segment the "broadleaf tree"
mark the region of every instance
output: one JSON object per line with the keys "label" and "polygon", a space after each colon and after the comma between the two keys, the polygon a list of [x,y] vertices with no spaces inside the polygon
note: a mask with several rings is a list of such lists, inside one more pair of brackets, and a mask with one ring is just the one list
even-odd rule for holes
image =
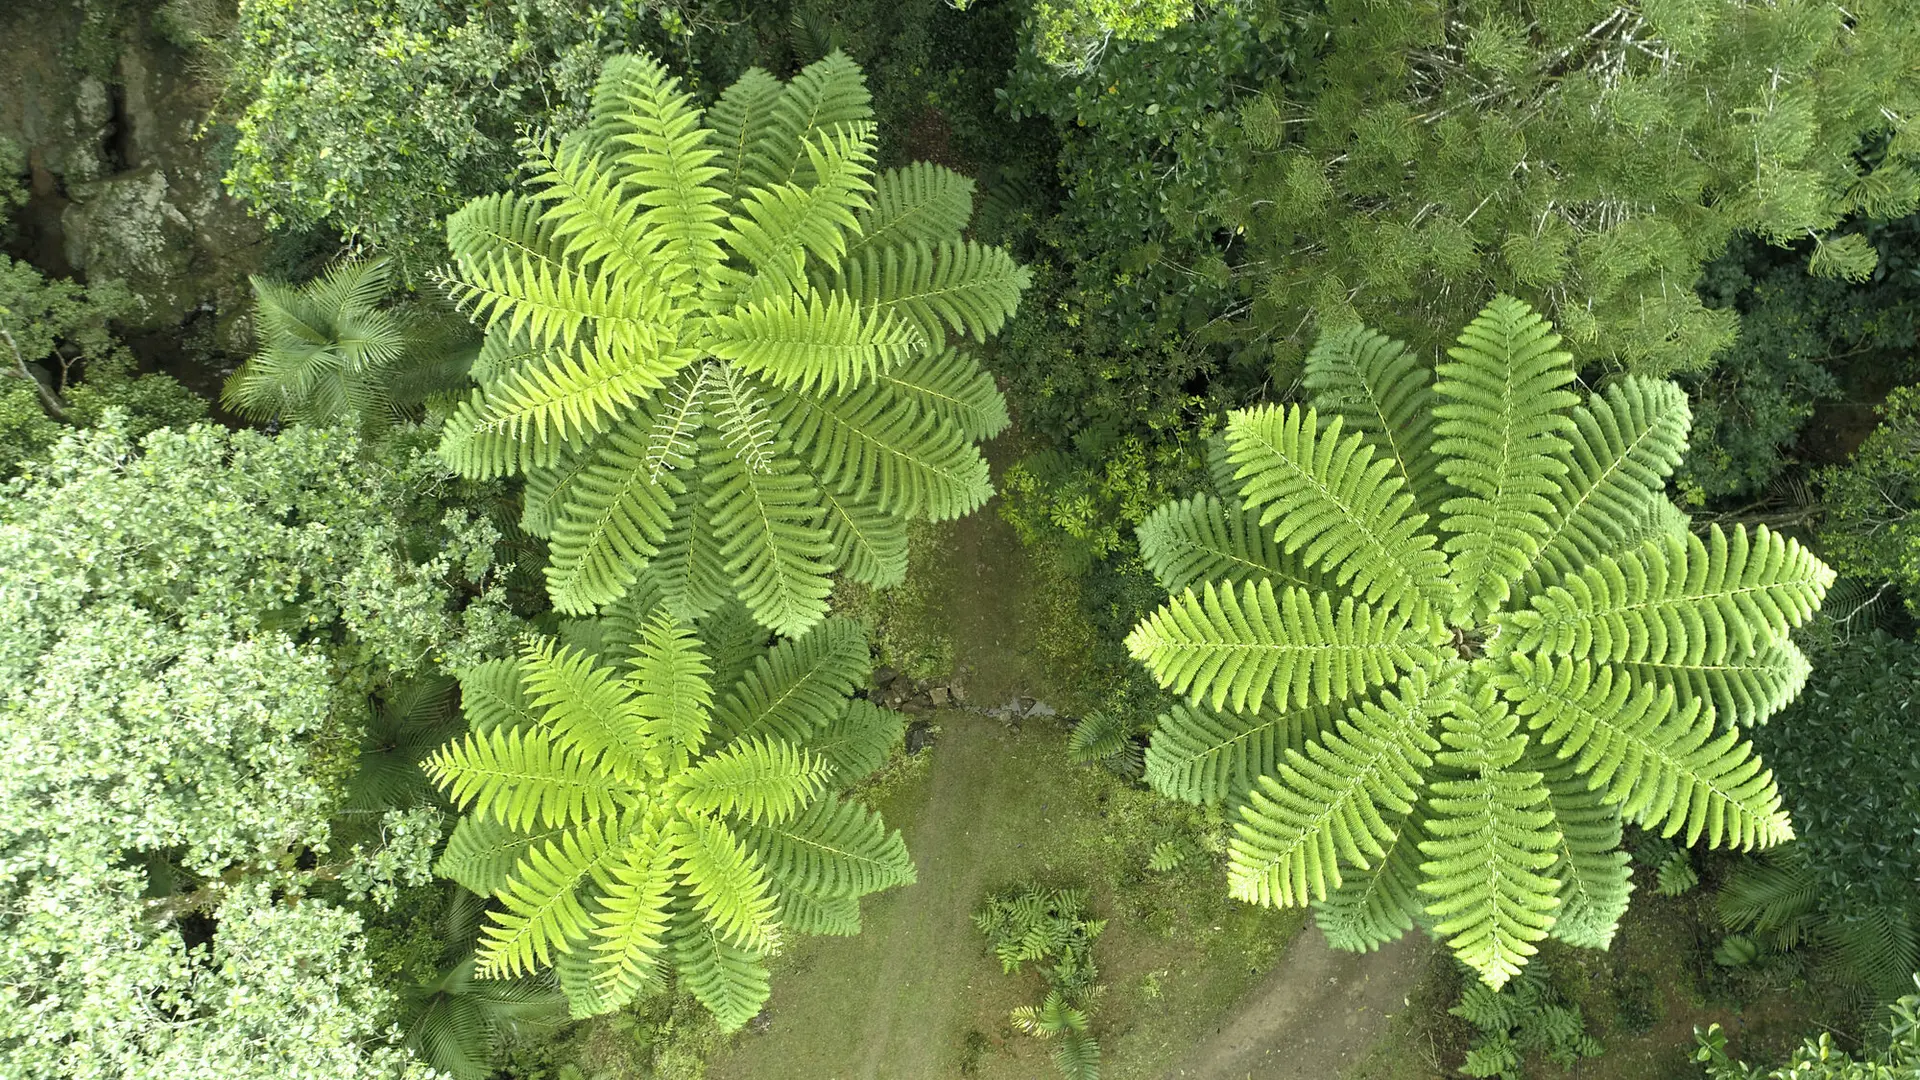
{"label": "broadleaf tree", "polygon": [[1490,985],[1504,985],[1550,934],[1578,945],[1605,946],[1631,892],[1620,833],[1624,822],[1714,845],[1763,848],[1793,836],[1771,776],[1741,736],[1800,692],[1808,663],[1786,634],[1819,607],[1833,573],[1796,542],[1762,528],[1691,534],[1663,487],[1684,450],[1690,415],[1675,385],[1632,375],[1581,401],[1571,358],[1549,324],[1519,300],[1499,297],[1467,327],[1445,361],[1430,369],[1397,343],[1358,328],[1324,336],[1307,362],[1316,405],[1248,408],[1230,416],[1215,473],[1225,494],[1164,506],[1140,532],[1144,558],[1174,596],[1135,627],[1126,644],[1161,685],[1187,700],[1163,716],[1146,755],[1148,781],[1169,796],[1236,807],[1229,885],[1236,898],[1275,906],[1319,902],[1319,922],[1337,945],[1370,949],[1423,921]]}
{"label": "broadleaf tree", "polygon": [[864,630],[835,618],[767,649],[762,635],[729,686],[713,680],[716,657],[741,650],[716,628],[703,636],[646,589],[564,635],[528,644],[518,657],[471,667],[460,675],[470,734],[430,757],[426,769],[465,813],[450,839],[439,870],[472,891],[498,899],[476,953],[480,977],[510,977],[552,967],[577,1016],[608,1012],[663,984],[669,971],[730,1030],[756,1015],[770,992],[764,960],[788,933],[857,934],[860,896],[915,880],[900,833],[888,831],[879,815],[839,793],[879,765],[905,728],[901,716],[849,696],[871,665]]}
{"label": "broadleaf tree", "polygon": [[1005,252],[960,237],[971,212],[972,181],[924,162],[875,174],[872,114],[860,69],[836,52],[784,84],[756,68],[703,113],[650,56],[623,56],[607,61],[587,126],[532,152],[533,180],[520,191],[476,200],[450,219],[451,291],[488,335],[474,374],[481,387],[447,421],[441,453],[467,476],[527,474],[526,529],[551,539],[548,591],[561,613],[587,615],[620,596],[647,570],[679,617],[695,620],[737,595],[765,626],[792,636],[823,619],[832,571],[874,584],[895,584],[905,575],[905,518],[949,519],[977,509],[991,493],[986,462],[973,443],[1004,428],[1007,409],[990,377],[957,346],[963,336],[983,341],[1009,318],[1029,277]]}

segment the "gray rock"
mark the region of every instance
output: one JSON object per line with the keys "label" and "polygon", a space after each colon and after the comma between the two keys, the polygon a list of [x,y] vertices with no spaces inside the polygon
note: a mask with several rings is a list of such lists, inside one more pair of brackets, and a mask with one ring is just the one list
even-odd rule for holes
{"label": "gray rock", "polygon": [[1033,701],[1026,710],[1025,715],[1029,717],[1050,717],[1058,715],[1057,710],[1043,702]]}
{"label": "gray rock", "polygon": [[923,721],[915,721],[908,726],[905,736],[905,746],[909,755],[915,755],[930,747],[934,741],[930,723]]}
{"label": "gray rock", "polygon": [[935,707],[945,707],[949,700],[949,692],[947,687],[934,687],[929,692],[930,700]]}

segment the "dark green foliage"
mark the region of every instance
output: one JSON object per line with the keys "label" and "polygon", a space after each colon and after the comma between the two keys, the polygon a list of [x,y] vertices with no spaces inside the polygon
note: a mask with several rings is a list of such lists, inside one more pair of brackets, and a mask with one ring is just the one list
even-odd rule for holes
{"label": "dark green foliage", "polygon": [[1698,289],[1708,308],[1734,310],[1740,317],[1738,337],[1709,372],[1685,379],[1696,417],[1690,453],[1676,476],[1682,490],[1697,500],[1759,494],[1795,462],[1797,441],[1818,404],[1880,388],[1873,385],[1848,387],[1843,381],[1872,383],[1912,373],[1911,351],[1920,310],[1920,281],[1902,265],[1913,247],[1920,221],[1910,217],[1891,224],[1870,224],[1860,230],[1881,254],[1871,281],[1859,283],[1807,275],[1804,264],[1814,245],[1807,241],[1782,250],[1750,237],[1737,240],[1726,254],[1705,267]]}
{"label": "dark green foliage", "polygon": [[1920,611],[1920,535],[1916,535],[1914,512],[1920,508],[1920,387],[1907,387],[1894,391],[1880,408],[1881,421],[1848,462],[1819,473],[1824,515],[1820,530],[1820,543],[1839,572],[1869,582],[1892,582],[1898,587],[1910,610]]}
{"label": "dark green foliage", "polygon": [[1052,1058],[1068,1080],[1098,1080],[1099,1045],[1090,1033],[1092,1004],[1102,989],[1092,955],[1093,945],[1106,923],[1089,917],[1086,889],[1052,889],[1026,883],[992,895],[973,918],[1007,973],[1017,973],[1030,962],[1045,978],[1048,990],[1042,1005],[1015,1008],[1011,1020],[1023,1032],[1054,1041],[1050,1049]]}
{"label": "dark green foliage", "polygon": [[1573,1070],[1580,1059],[1597,1056],[1603,1051],[1599,1041],[1586,1032],[1581,1010],[1535,969],[1529,969],[1497,991],[1476,980],[1469,982],[1460,1002],[1447,1011],[1468,1021],[1477,1029],[1461,1070],[1465,1076],[1520,1080],[1527,1075],[1523,1062],[1528,1055],[1536,1055],[1564,1070]]}
{"label": "dark green foliage", "polygon": [[1706,1032],[1695,1031],[1697,1047],[1692,1059],[1705,1065],[1709,1080],[1902,1080],[1920,1073],[1920,995],[1908,994],[1890,1007],[1887,1018],[1889,1035],[1888,1045],[1882,1052],[1861,1057],[1849,1056],[1834,1045],[1831,1034],[1823,1033],[1794,1052],[1783,1067],[1763,1072],[1731,1059],[1726,1051],[1726,1036],[1718,1023],[1711,1024]]}

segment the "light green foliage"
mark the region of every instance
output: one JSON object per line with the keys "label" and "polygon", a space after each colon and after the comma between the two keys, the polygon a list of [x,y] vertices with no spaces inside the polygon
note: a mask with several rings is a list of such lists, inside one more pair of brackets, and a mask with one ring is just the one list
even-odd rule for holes
{"label": "light green foliage", "polygon": [[1920,611],[1920,533],[1915,529],[1914,510],[1920,507],[1920,456],[1915,453],[1916,440],[1920,440],[1920,386],[1896,389],[1880,407],[1881,421],[1847,463],[1820,471],[1824,516],[1820,529],[1821,548],[1841,573],[1871,582],[1892,582],[1898,587],[1910,610]]}
{"label": "light green foliage", "polygon": [[856,934],[861,896],[915,879],[898,831],[889,833],[877,814],[837,794],[877,764],[904,725],[885,711],[848,698],[868,667],[867,644],[857,625],[830,620],[799,639],[759,650],[738,680],[716,693],[709,644],[650,598],[624,601],[596,622],[568,628],[571,640],[601,642],[593,652],[542,639],[516,657],[463,670],[463,706],[473,732],[432,756],[427,771],[466,813],[453,833],[439,869],[472,891],[499,900],[476,950],[481,978],[523,975],[553,967],[576,1017],[610,1012],[658,987],[669,970],[731,1031],[755,1015],[770,993],[764,961],[786,932]]}
{"label": "light green foliage", "polygon": [[559,0],[369,6],[355,0],[241,0],[235,23],[209,40],[227,75],[223,107],[239,134],[225,184],[273,228],[305,229],[320,224],[397,256],[412,278],[441,259],[441,220],[470,197],[504,189],[512,180],[520,124],[571,123],[584,117],[602,58],[623,50],[662,43],[697,16],[693,6],[640,2],[586,6]]}
{"label": "light green foliage", "polygon": [[[152,434],[136,447],[111,413],[100,430],[74,433],[9,486],[0,510],[0,733],[6,764],[0,771],[0,941],[0,1070],[16,1075],[79,1077],[287,1077],[384,1075],[399,1071],[401,1056],[382,1036],[391,1003],[363,959],[360,917],[308,894],[320,880],[342,874],[372,892],[384,879],[406,881],[439,828],[415,817],[363,868],[329,860],[330,828],[370,689],[444,655],[459,657],[494,643],[485,599],[460,612],[451,582],[485,580],[489,539],[418,518],[441,474],[422,450],[371,462],[351,435],[312,428],[273,439],[201,426]],[[183,927],[210,919],[213,940],[190,949]],[[440,554],[417,564],[405,554],[412,540]],[[293,869],[310,852],[320,861],[312,871]]]}
{"label": "light green foliage", "polygon": [[390,287],[389,262],[384,259],[345,262],[300,288],[258,277],[251,278],[256,298],[255,324],[260,350],[227,381],[221,400],[228,409],[255,422],[277,420],[322,425],[349,424],[374,433],[418,413],[429,396],[461,390],[474,351],[461,328],[427,311],[400,311],[381,307]]}
{"label": "light green foliage", "polygon": [[1603,1051],[1599,1042],[1586,1032],[1581,1010],[1531,969],[1497,991],[1481,983],[1468,986],[1449,1012],[1469,1022],[1477,1029],[1460,1071],[1468,1077],[1497,1077],[1501,1080],[1521,1080],[1525,1075],[1523,1056],[1537,1053],[1565,1070],[1573,1070],[1580,1059],[1599,1055]]}
{"label": "light green foliage", "polygon": [[[1620,830],[1623,820],[1692,842],[1753,848],[1792,838],[1777,790],[1740,732],[1798,694],[1807,666],[1786,634],[1816,610],[1834,575],[1800,545],[1763,529],[1691,535],[1662,490],[1686,446],[1686,402],[1673,385],[1631,376],[1583,402],[1569,390],[1573,361],[1543,319],[1505,296],[1481,312],[1431,378],[1405,378],[1402,347],[1369,339],[1338,339],[1309,358],[1309,383],[1328,393],[1313,407],[1259,407],[1232,414],[1215,474],[1227,500],[1178,503],[1163,515],[1244,515],[1242,526],[1208,532],[1233,553],[1232,581],[1192,583],[1195,527],[1142,529],[1143,558],[1162,581],[1186,584],[1135,627],[1126,645],[1161,685],[1188,700],[1163,716],[1147,756],[1148,782],[1172,797],[1237,806],[1228,882],[1236,898],[1271,905],[1322,903],[1321,922],[1336,945],[1368,949],[1424,920],[1494,989],[1514,977],[1547,936],[1604,946],[1630,894]],[[1276,559],[1242,537],[1260,531],[1314,582],[1255,569]],[[1399,425],[1396,416],[1435,417],[1429,445],[1421,425]]]}
{"label": "light green foliage", "polygon": [[[129,314],[136,301],[119,282],[106,281],[83,287],[72,282],[46,279],[29,265],[0,255],[0,475],[10,474],[20,463],[43,453],[60,435],[59,419],[84,427],[97,424],[108,407],[122,408],[127,434],[136,437],[161,426],[182,426],[205,417],[206,404],[166,374],[135,376],[133,359],[108,330],[108,321]],[[84,381],[74,382],[75,369],[84,369]]]}
{"label": "light green foliage", "polygon": [[[1033,6],[1031,30],[1032,46],[1042,61],[1073,74],[1084,74],[1095,67],[1110,40],[1149,41],[1194,15],[1196,0],[1043,0]],[[965,10],[973,0],[954,0],[956,7]]]}
{"label": "light green foliage", "polygon": [[548,589],[562,613],[588,614],[625,592],[645,569],[681,618],[698,618],[736,594],[766,627],[796,635],[825,615],[830,573],[839,568],[870,584],[896,584],[905,571],[905,518],[948,519],[975,510],[991,493],[985,460],[972,444],[1006,425],[1005,406],[991,380],[955,347],[963,335],[982,341],[1013,312],[1028,276],[1002,251],[959,238],[970,212],[971,182],[930,165],[874,173],[871,113],[861,72],[837,52],[784,84],[754,69],[703,115],[659,64],[645,55],[608,61],[587,127],[532,152],[535,179],[524,192],[476,200],[448,221],[458,274],[449,287],[489,335],[475,372],[482,386],[448,421],[441,449],[447,460],[469,476],[529,473],[528,530],[552,538]]}
{"label": "light green foliage", "polygon": [[1823,1033],[1815,1040],[1810,1040],[1794,1051],[1785,1064],[1772,1069],[1758,1068],[1734,1061],[1726,1054],[1726,1036],[1716,1022],[1704,1032],[1696,1031],[1695,1061],[1705,1064],[1705,1075],[1712,1080],[1903,1080],[1920,1070],[1920,995],[1909,995],[1892,1005],[1889,1011],[1890,1042],[1884,1051],[1867,1058],[1855,1058],[1834,1045],[1831,1034]]}
{"label": "light green foliage", "polygon": [[1239,106],[1251,163],[1225,218],[1250,238],[1256,324],[1291,338],[1303,317],[1327,330],[1363,320],[1429,348],[1432,328],[1455,324],[1497,290],[1538,304],[1592,357],[1651,376],[1701,368],[1733,341],[1735,313],[1705,308],[1690,289],[1703,264],[1743,231],[1778,245],[1815,238],[1808,268],[1817,275],[1859,280],[1873,271],[1876,251],[1861,235],[1828,233],[1848,214],[1888,218],[1912,212],[1920,195],[1920,148],[1909,122],[1920,102],[1904,64],[1920,43],[1912,13],[1896,0],[1837,8],[1810,0],[1753,7],[1698,0],[1640,8],[1566,2],[1482,5],[1468,12],[1344,0],[1307,17],[1308,41],[1294,70]]}
{"label": "light green foliage", "polygon": [[1008,974],[1020,971],[1025,963],[1035,963],[1049,987],[1042,1004],[1016,1007],[1010,1018],[1016,1029],[1053,1042],[1049,1051],[1060,1072],[1071,1080],[1098,1080],[1100,1047],[1091,1033],[1091,1007],[1101,988],[1092,956],[1093,944],[1105,927],[1105,920],[1090,919],[1085,889],[1050,889],[1030,884],[991,895],[973,919]]}

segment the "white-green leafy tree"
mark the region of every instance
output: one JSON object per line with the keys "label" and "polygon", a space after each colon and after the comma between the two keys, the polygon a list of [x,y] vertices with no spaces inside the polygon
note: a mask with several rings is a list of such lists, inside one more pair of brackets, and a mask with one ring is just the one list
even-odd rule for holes
{"label": "white-green leafy tree", "polygon": [[1006,407],[990,377],[958,347],[962,337],[984,340],[1012,314],[1029,275],[1004,252],[960,237],[972,210],[972,181],[926,162],[875,174],[872,112],[861,71],[837,51],[784,84],[753,69],[702,114],[653,58],[629,55],[607,61],[586,127],[536,149],[524,190],[475,200],[448,221],[452,293],[489,334],[473,373],[481,385],[447,422],[441,449],[448,463],[473,478],[525,473],[524,527],[551,540],[548,591],[561,613],[588,614],[618,597],[647,571],[680,618],[696,619],[737,595],[766,627],[796,635],[822,619],[834,570],[871,584],[896,584],[906,571],[906,519],[949,519],[977,509],[991,493],[986,462],[974,444],[1005,427]]}
{"label": "white-green leafy tree", "polygon": [[476,951],[480,977],[512,977],[552,966],[576,1016],[608,1012],[659,986],[671,972],[730,1030],[753,1018],[771,992],[764,962],[787,933],[857,934],[860,896],[915,880],[903,842],[874,812],[838,792],[880,765],[905,726],[900,715],[850,696],[871,666],[864,630],[836,618],[768,649],[763,631],[736,604],[716,615],[700,633],[643,589],[567,632],[572,645],[548,638],[527,645],[519,656],[462,671],[462,701],[472,732],[431,757],[426,769],[465,813],[450,839],[439,869],[460,884],[498,901]]}
{"label": "white-green leafy tree", "polygon": [[[313,894],[323,870],[348,875],[329,832],[370,690],[386,678],[486,642],[488,619],[462,603],[450,582],[487,569],[492,532],[430,526],[413,538],[434,558],[411,562],[407,519],[446,475],[427,448],[373,462],[350,432],[298,428],[273,439],[206,426],[152,433],[136,446],[112,412],[101,428],[69,434],[45,462],[30,463],[0,498],[0,1076],[76,1078],[333,1078],[394,1075],[407,1068],[392,1025],[392,995],[374,981],[359,915]],[[406,853],[382,850],[364,880],[425,875],[437,827]]]}
{"label": "white-green leafy tree", "polygon": [[1575,368],[1548,324],[1521,302],[1503,296],[1480,313],[1437,367],[1370,330],[1325,337],[1307,364],[1313,406],[1257,407],[1231,415],[1214,473],[1225,499],[1203,494],[1159,509],[1139,531],[1144,558],[1173,598],[1138,624],[1126,643],[1162,686],[1187,699],[1163,716],[1146,755],[1149,782],[1176,798],[1235,806],[1229,885],[1236,898],[1269,905],[1317,904],[1319,921],[1336,945],[1370,949],[1423,921],[1492,986],[1505,984],[1549,936],[1600,948],[1609,942],[1630,895],[1622,822],[1712,845],[1767,847],[1793,835],[1771,776],[1741,734],[1799,693],[1809,666],[1787,633],[1817,609],[1834,575],[1796,542],[1764,529],[1691,533],[1663,486],[1685,448],[1690,416],[1682,391],[1666,382],[1628,376],[1584,399],[1573,391]]}

